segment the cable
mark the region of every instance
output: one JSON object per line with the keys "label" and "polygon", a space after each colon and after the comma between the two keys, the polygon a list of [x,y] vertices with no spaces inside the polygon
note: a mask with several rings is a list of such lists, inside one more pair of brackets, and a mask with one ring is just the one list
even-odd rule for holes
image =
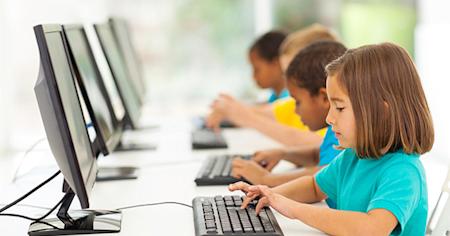
{"label": "cable", "polygon": [[0,216],[16,217],[21,218],[28,220],[33,221],[32,224],[39,223],[41,223],[47,225],[56,229],[61,229],[47,222],[41,221],[44,219],[48,216],[54,211],[61,205],[65,198],[63,196],[59,202],[46,213],[43,215],[37,218],[33,218],[28,216],[12,213],[0,213]]}
{"label": "cable", "polygon": [[63,197],[54,207],[50,209],[47,213],[40,217],[35,219],[35,222],[39,222],[44,219],[48,216],[54,211],[56,210],[56,208],[60,206],[63,202],[65,198]]}
{"label": "cable", "polygon": [[[38,209],[49,210],[52,208],[40,206],[27,204],[17,204],[14,206],[25,207],[34,208]],[[5,206],[9,204],[7,204],[0,204],[0,206]]]}
{"label": "cable", "polygon": [[50,177],[34,188],[27,193],[25,194],[21,197],[0,209],[0,213],[8,209],[21,201],[36,191],[49,182],[59,175],[61,172],[60,170],[58,171]]}
{"label": "cable", "polygon": [[169,201],[167,202],[160,202],[154,203],[142,204],[130,206],[118,208],[115,210],[121,210],[135,208],[149,206],[161,205],[166,204],[174,204],[183,206],[191,208],[193,208],[192,206],[187,204],[178,202]]}
{"label": "cable", "polygon": [[18,174],[20,169],[23,164],[26,157],[35,147],[43,141],[47,139],[44,137],[45,138],[41,138],[31,145],[25,152],[13,176],[13,178],[12,182],[15,183],[18,178]]}
{"label": "cable", "polygon": [[56,226],[44,221],[34,221],[36,220],[30,217],[18,214],[8,213],[1,213],[0,216],[12,217],[16,217],[21,218],[28,220],[33,221],[32,224],[36,223],[36,222],[44,224],[51,227],[55,229],[61,229]]}

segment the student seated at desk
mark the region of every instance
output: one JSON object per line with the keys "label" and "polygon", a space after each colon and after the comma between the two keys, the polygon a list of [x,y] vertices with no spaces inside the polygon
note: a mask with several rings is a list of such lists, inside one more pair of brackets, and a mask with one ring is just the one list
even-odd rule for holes
{"label": "student seated at desk", "polygon": [[[249,127],[257,130],[286,146],[293,146],[313,144],[320,144],[325,134],[325,129],[314,133],[309,131],[308,127],[302,123],[300,118],[295,112],[295,103],[294,99],[290,97],[278,100],[271,104],[255,107],[251,107],[240,102],[228,95],[222,94],[213,104],[212,108],[213,110],[207,120],[207,126],[214,129],[218,129],[221,120],[225,119],[242,127]],[[280,47],[279,54],[279,64],[284,74],[289,63],[298,52],[307,45],[319,40],[335,40],[338,38],[327,28],[319,24],[315,24],[291,34],[285,39]]]}
{"label": "student seated at desk", "polygon": [[[424,169],[419,158],[423,154],[431,150],[434,140],[434,131],[430,112],[415,65],[405,49],[393,44],[385,43],[376,45],[371,45],[349,50],[341,57],[326,66],[327,76],[327,93],[331,106],[326,121],[336,133],[339,144],[339,148],[343,150],[338,157],[314,176],[305,176],[274,188],[261,185],[251,186],[243,182],[236,183],[229,186],[230,191],[241,190],[247,194],[242,206],[245,207],[253,199],[261,197],[255,211],[260,212],[262,206],[269,205],[288,218],[299,220],[330,235],[425,235],[428,208],[427,203],[427,187]],[[324,200],[329,199],[336,203],[336,210],[306,204]]]}
{"label": "student seated at desk", "polygon": [[[242,177],[254,184],[264,184],[270,186],[276,186],[305,175],[313,175],[321,168],[326,165],[340,152],[332,147],[338,144],[337,140],[330,126],[328,127],[325,119],[330,107],[326,91],[326,80],[325,65],[342,55],[346,50],[345,46],[338,42],[334,41],[320,41],[311,44],[299,52],[292,61],[289,66],[286,73],[288,88],[292,97],[297,101],[296,109],[303,122],[313,131],[327,128],[327,132],[322,144],[304,145],[296,147],[267,151],[262,154],[256,153],[252,160],[235,159],[232,164],[232,175],[238,178]],[[306,168],[279,174],[269,173],[272,169],[282,158],[293,163],[300,168],[302,166]],[[265,168],[259,165],[264,163]]]}

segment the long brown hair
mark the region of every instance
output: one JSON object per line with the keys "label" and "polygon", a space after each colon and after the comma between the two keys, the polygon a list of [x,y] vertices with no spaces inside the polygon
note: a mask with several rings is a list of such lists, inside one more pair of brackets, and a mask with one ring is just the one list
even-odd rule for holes
{"label": "long brown hair", "polygon": [[413,153],[422,154],[431,150],[434,142],[434,130],[431,116],[419,76],[412,60],[404,48],[391,43],[384,43],[375,45],[370,45],[348,50],[344,55],[327,65],[326,70],[328,76],[336,76],[339,84],[350,98],[354,113],[356,125],[356,154],[362,158],[378,158],[387,153],[402,149],[406,153]]}

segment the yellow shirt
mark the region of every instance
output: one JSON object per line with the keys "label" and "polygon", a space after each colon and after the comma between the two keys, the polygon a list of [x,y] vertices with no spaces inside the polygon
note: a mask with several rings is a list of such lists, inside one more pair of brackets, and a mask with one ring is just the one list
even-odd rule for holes
{"label": "yellow shirt", "polygon": [[[276,121],[282,124],[292,127],[296,128],[303,131],[308,131],[309,129],[301,120],[300,116],[296,113],[296,104],[295,100],[291,97],[284,99],[280,99],[273,103],[273,111]],[[326,131],[326,127],[315,132],[321,136],[325,136]]]}

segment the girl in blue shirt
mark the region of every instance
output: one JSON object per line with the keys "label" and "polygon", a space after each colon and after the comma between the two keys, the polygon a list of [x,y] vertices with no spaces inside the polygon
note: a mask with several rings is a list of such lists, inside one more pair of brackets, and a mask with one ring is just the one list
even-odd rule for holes
{"label": "girl in blue shirt", "polygon": [[[300,178],[274,188],[260,185],[253,186],[240,182],[229,186],[230,191],[241,190],[247,194],[243,207],[257,197],[261,197],[255,210],[259,212],[263,206],[269,205],[288,218],[297,219],[328,234],[335,235],[424,235],[427,216],[427,190],[424,170],[418,156],[429,151],[432,147],[434,140],[434,131],[429,110],[419,77],[414,64],[406,50],[394,44],[384,43],[376,45],[371,45],[349,50],[341,57],[327,65],[327,94],[331,105],[327,118],[327,122],[335,133],[339,143],[337,148],[345,150],[327,166],[314,176],[308,176]],[[321,201],[330,198],[336,205],[336,209],[324,208],[307,204]]]}

